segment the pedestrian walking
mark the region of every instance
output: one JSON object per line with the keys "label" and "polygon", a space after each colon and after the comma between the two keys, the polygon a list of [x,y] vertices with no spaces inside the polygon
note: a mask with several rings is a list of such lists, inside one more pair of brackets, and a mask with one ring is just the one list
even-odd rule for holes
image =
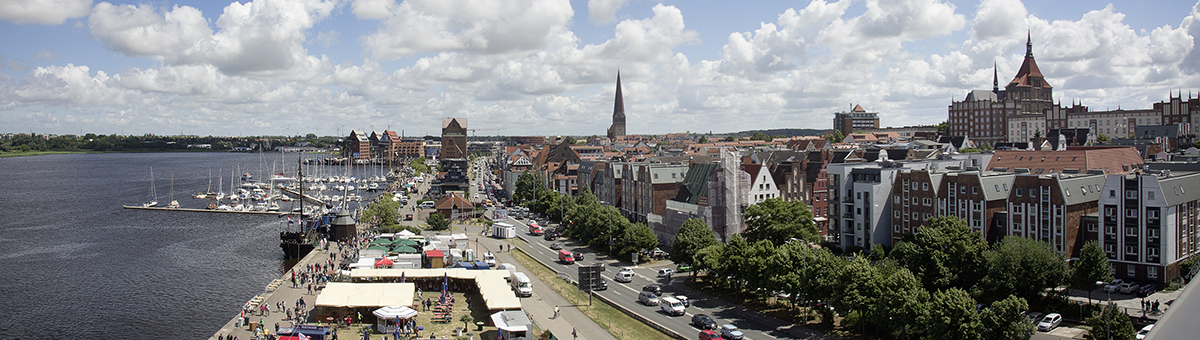
{"label": "pedestrian walking", "polygon": [[557,319],[559,315],[559,306],[555,306],[554,310],[554,314],[552,318],[553,319]]}

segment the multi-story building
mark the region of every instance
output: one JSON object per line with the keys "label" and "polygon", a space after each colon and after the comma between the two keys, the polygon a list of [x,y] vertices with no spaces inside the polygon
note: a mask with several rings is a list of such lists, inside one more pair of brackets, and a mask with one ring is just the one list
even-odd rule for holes
{"label": "multi-story building", "polygon": [[1167,282],[1187,273],[1180,273],[1178,263],[1197,254],[1200,223],[1200,172],[1174,177],[1168,170],[1136,175],[1109,175],[1103,185],[1099,200],[1102,230],[1099,242],[1107,254],[1117,277],[1129,280]]}
{"label": "multi-story building", "polygon": [[1028,173],[1027,169],[1018,169],[1018,173],[1013,182],[1013,189],[1008,201],[1007,235],[1025,237],[1048,243],[1054,251],[1061,253],[1070,258],[1077,258],[1083,243],[1081,226],[1084,215],[1096,213],[1100,189],[1104,184],[1104,176],[1102,170],[1093,170],[1086,174],[1073,170],[1052,175],[1040,175]]}
{"label": "multi-story building", "polygon": [[465,118],[444,118],[442,121],[442,132],[441,153],[440,157],[443,159],[465,159],[467,156],[467,124]]}
{"label": "multi-story building", "polygon": [[419,139],[415,140],[402,140],[398,139],[392,141],[393,149],[397,158],[402,159],[415,159],[425,156],[424,141]]}
{"label": "multi-story building", "polygon": [[896,173],[892,184],[891,197],[892,225],[891,244],[894,244],[906,235],[918,232],[918,227],[930,218],[940,215],[937,208],[939,187],[942,183],[941,178],[943,173],[933,173],[922,170],[905,169]]}
{"label": "multi-story building", "polygon": [[355,159],[371,159],[369,136],[363,132],[355,130],[352,130],[349,136],[344,140],[342,149],[341,150],[341,156],[343,157]]}
{"label": "multi-story building", "polygon": [[937,216],[953,216],[963,220],[974,230],[980,232],[983,239],[992,242],[997,242],[1005,235],[1003,227],[1006,220],[1004,214],[1014,176],[1012,173],[995,172],[982,172],[968,167],[966,171],[953,171],[941,176],[941,182],[937,197]]}
{"label": "multi-story building", "polygon": [[780,198],[780,191],[768,167],[760,164],[743,164],[742,168],[744,175],[741,175],[746,188],[743,203],[747,206],[756,204],[772,198]]}
{"label": "multi-story building", "polygon": [[838,112],[834,114],[833,128],[844,136],[848,136],[849,134],[870,129],[879,129],[879,120],[877,112],[868,112],[859,105],[856,105],[850,112]]}
{"label": "multi-story building", "polygon": [[624,164],[621,194],[622,198],[619,207],[630,220],[636,222],[650,222],[651,215],[661,216],[665,210],[666,200],[676,197],[680,184],[683,180],[688,170],[688,164],[673,163],[635,162]]}

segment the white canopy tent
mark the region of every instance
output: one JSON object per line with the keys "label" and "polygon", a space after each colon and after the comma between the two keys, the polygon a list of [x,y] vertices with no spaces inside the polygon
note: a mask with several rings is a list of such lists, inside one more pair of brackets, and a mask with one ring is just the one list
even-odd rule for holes
{"label": "white canopy tent", "polygon": [[397,319],[408,319],[414,317],[419,313],[416,310],[406,306],[396,305],[381,308],[372,312],[377,318],[377,329],[382,333],[391,333],[395,331],[396,323]]}

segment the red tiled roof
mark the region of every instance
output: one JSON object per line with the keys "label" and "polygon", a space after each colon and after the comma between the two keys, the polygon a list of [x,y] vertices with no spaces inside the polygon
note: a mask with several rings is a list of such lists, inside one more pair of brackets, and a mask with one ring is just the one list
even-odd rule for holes
{"label": "red tiled roof", "polygon": [[1043,78],[1041,87],[1048,88],[1053,88],[1045,80],[1032,56],[1026,56],[1018,72],[1014,78],[1009,84],[1009,86],[1015,85],[1022,87],[1032,87],[1029,78],[1032,77],[1038,77]]}
{"label": "red tiled roof", "polygon": [[1137,150],[1132,147],[1094,147],[1092,148],[1069,148],[1064,151],[1042,150],[1004,150],[996,151],[987,167],[994,168],[1005,168],[1009,171],[1018,168],[1026,168],[1035,174],[1039,168],[1045,170],[1040,174],[1058,173],[1065,169],[1077,169],[1083,172],[1093,169],[1101,169],[1110,174],[1127,174],[1144,162]]}

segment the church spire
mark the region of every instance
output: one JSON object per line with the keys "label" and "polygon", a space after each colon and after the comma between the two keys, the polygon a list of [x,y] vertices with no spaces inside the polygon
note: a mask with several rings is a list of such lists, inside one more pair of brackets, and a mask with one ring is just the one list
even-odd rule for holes
{"label": "church spire", "polygon": [[994,60],[993,71],[993,93],[998,93],[999,91],[999,86],[997,69],[997,65],[995,61]]}
{"label": "church spire", "polygon": [[1026,57],[1029,58],[1033,58],[1032,46],[1031,37],[1031,32],[1027,31],[1027,50]]}
{"label": "church spire", "polygon": [[621,80],[619,70],[616,85],[616,90],[614,107],[613,118],[624,118],[625,114],[623,102],[623,98],[621,86]]}

